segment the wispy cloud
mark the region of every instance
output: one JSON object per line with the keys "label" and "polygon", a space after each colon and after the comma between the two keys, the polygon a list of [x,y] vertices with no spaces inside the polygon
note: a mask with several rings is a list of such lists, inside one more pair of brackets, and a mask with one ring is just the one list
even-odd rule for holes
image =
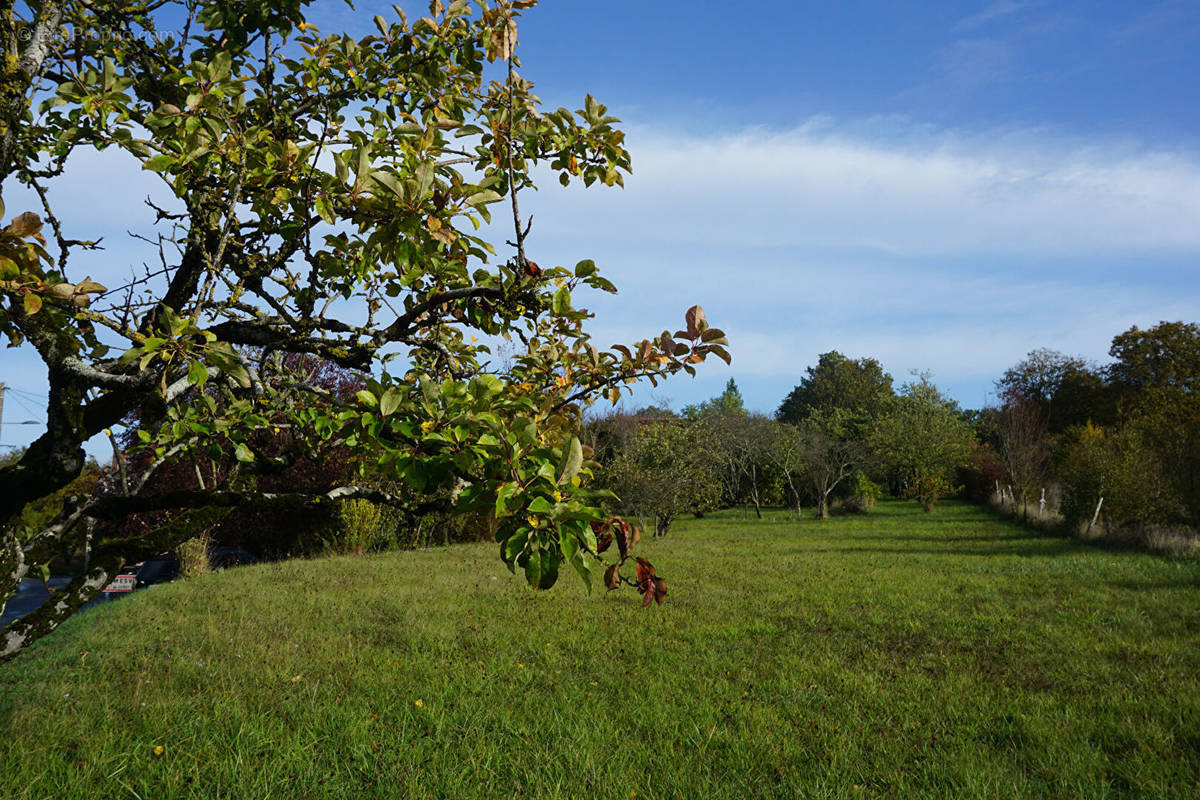
{"label": "wispy cloud", "polygon": [[992,38],[958,39],[944,50],[941,57],[941,81],[944,90],[950,90],[959,93],[969,93],[988,85],[1002,81],[1010,75],[1013,65],[1013,48],[1008,42]]}
{"label": "wispy cloud", "polygon": [[1030,2],[1019,2],[1015,0],[998,0],[977,13],[960,19],[954,26],[955,31],[972,31],[985,26],[997,20],[1011,15],[1029,6]]}
{"label": "wispy cloud", "polygon": [[[1164,319],[1194,319],[1200,311],[1200,280],[1187,265],[1200,258],[1200,158],[1191,153],[1149,150],[1127,142],[1077,140],[1034,129],[954,134],[892,120],[846,127],[827,119],[789,131],[747,130],[735,135],[704,137],[634,126],[629,137],[636,170],[624,191],[580,191],[549,186],[523,204],[536,214],[532,248],[550,264],[593,256],[624,291],[616,298],[580,298],[597,312],[597,342],[628,341],[674,325],[684,306],[699,301],[731,336],[734,367],[706,369],[718,382],[735,375],[752,407],[772,409],[822,351],[875,356],[900,380],[913,368],[929,369],[967,405],[979,406],[995,377],[1033,348],[1047,346],[1101,360],[1115,332]],[[697,383],[672,381],[664,392],[677,402],[692,402],[713,392],[714,380]]]}
{"label": "wispy cloud", "polygon": [[751,131],[708,138],[644,128],[630,132],[635,171],[623,193],[545,189],[540,195],[558,230],[614,230],[651,240],[693,243],[862,248],[909,256],[993,253],[1036,255],[1076,255],[1150,250],[1200,253],[1200,159],[1190,153],[1146,150],[1130,144],[1075,141],[1036,131],[1004,131],[987,134],[937,133],[924,128],[896,128],[853,134],[802,127],[788,132]]}
{"label": "wispy cloud", "polygon": [[[716,392],[730,375],[739,379],[751,407],[772,410],[820,353],[832,349],[879,358],[898,380],[911,368],[929,369],[967,405],[979,405],[995,376],[1038,345],[1101,359],[1113,334],[1132,326],[1200,316],[1200,278],[1190,266],[1200,259],[1200,155],[1184,151],[1154,150],[1131,142],[1083,140],[1041,130],[945,131],[894,117],[847,123],[821,116],[785,132],[753,128],[713,137],[636,123],[628,131],[636,171],[623,190],[561,188],[551,177],[522,199],[522,209],[535,215],[530,255],[546,266],[592,257],[623,291],[616,297],[579,293],[578,300],[598,313],[593,329],[598,345],[630,340],[680,326],[685,306],[700,302],[733,340],[734,367],[706,366],[700,381],[676,381],[646,397],[692,403]],[[127,244],[128,221],[151,218],[141,202],[147,193],[161,192],[153,178],[131,164],[86,162],[58,190],[78,235],[104,235],[111,249],[80,265],[103,282],[154,254]],[[26,350],[6,355],[7,381],[33,390],[37,358]],[[4,187],[9,211],[24,209],[15,188]],[[498,227],[490,238],[502,242],[509,234]]]}

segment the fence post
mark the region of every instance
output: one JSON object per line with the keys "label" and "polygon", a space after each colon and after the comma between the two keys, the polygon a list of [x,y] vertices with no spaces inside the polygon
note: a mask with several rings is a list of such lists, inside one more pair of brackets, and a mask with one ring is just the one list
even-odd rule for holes
{"label": "fence post", "polygon": [[1085,538],[1090,532],[1090,531],[1095,524],[1098,518],[1104,498],[1100,496],[1092,518],[1084,532]]}

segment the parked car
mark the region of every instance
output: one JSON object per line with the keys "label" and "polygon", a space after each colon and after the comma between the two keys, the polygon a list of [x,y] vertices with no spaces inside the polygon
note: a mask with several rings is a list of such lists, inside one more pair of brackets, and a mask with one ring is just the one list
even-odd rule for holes
{"label": "parked car", "polygon": [[180,567],[178,558],[175,553],[165,553],[145,560],[136,574],[136,587],[140,589],[153,585],[171,581],[178,577]]}
{"label": "parked car", "polygon": [[[180,564],[177,553],[167,552],[146,560],[137,573],[136,582],[138,589],[161,583],[170,582],[179,576]],[[239,547],[216,547],[209,550],[208,557],[210,568],[216,570],[257,563],[259,558]]]}

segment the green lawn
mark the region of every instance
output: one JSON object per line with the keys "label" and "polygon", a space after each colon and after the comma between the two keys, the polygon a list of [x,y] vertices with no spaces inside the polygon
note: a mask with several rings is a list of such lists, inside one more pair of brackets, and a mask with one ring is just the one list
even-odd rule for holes
{"label": "green lawn", "polygon": [[949,504],[926,516],[909,503],[890,502],[866,516],[795,522],[779,511],[760,523],[733,512],[677,523],[669,538],[640,546],[671,583],[667,605],[642,610],[633,590],[589,596],[570,575],[550,593],[532,592],[504,569],[492,545],[263,565],[154,589],[86,613],[0,671],[0,765],[5,797],[90,798],[244,797],[249,798],[468,797],[586,798],[929,797],[1200,797],[1200,561],[1098,549],[1036,534],[968,505]]}

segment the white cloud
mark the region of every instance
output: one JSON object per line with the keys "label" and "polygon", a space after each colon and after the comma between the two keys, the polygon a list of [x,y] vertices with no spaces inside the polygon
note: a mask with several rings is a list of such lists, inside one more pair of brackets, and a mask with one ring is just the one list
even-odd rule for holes
{"label": "white cloud", "polygon": [[[748,130],[712,137],[635,124],[628,133],[636,171],[622,190],[560,188],[551,176],[522,198],[522,210],[536,216],[529,253],[545,266],[591,257],[622,290],[617,298],[581,293],[576,299],[599,313],[592,328],[598,345],[631,340],[681,326],[683,308],[699,302],[731,337],[734,366],[705,365],[700,381],[673,380],[657,393],[640,393],[647,401],[667,396],[678,406],[716,394],[729,375],[739,379],[751,407],[773,409],[821,351],[879,358],[900,382],[911,368],[933,369],[939,383],[960,388],[965,405],[977,406],[994,378],[1036,346],[1102,359],[1114,334],[1135,324],[1200,317],[1200,279],[1180,266],[1200,257],[1200,158],[1191,153],[1149,149],[1128,143],[1071,139],[1043,131],[945,132],[892,116],[849,125],[818,116],[790,131]],[[111,249],[78,266],[106,282],[154,253],[128,244],[124,229],[151,219],[141,201],[147,193],[163,193],[155,178],[105,154],[92,154],[60,185],[58,198],[79,235],[105,235]],[[4,364],[26,389],[35,390],[34,361],[8,355]],[[17,192],[4,187],[10,215],[21,209]],[[492,241],[510,238],[498,211]]]}
{"label": "white cloud", "polygon": [[863,248],[912,257],[992,253],[1057,256],[1146,251],[1200,252],[1200,161],[1193,154],[1142,149],[1117,143],[1097,144],[1059,139],[1033,131],[1010,131],[989,135],[966,135],[892,126],[875,134],[846,135],[824,125],[779,132],[759,130],[709,137],[634,127],[629,137],[635,169],[624,192],[583,192],[547,187],[537,204],[542,228],[563,232],[615,230],[623,237],[665,242]]}
{"label": "white cloud", "polygon": [[598,343],[625,341],[676,326],[684,307],[698,301],[732,338],[733,368],[706,366],[704,383],[672,380],[664,392],[679,404],[702,399],[732,374],[753,407],[772,409],[822,351],[877,357],[900,383],[912,368],[929,369],[968,406],[981,405],[995,378],[1034,347],[1049,347],[1103,361],[1113,334],[1166,319],[1195,319],[1200,308],[1200,281],[1185,266],[1200,255],[1200,160],[1188,153],[1150,150],[1119,142],[1082,142],[1031,130],[969,135],[940,132],[894,119],[880,119],[853,131],[823,118],[789,132],[750,131],[707,137],[634,126],[629,137],[636,170],[624,191],[560,189],[549,180],[521,205],[536,214],[531,253],[550,265],[591,256],[623,291],[617,298],[581,297],[599,315],[593,328]]}

